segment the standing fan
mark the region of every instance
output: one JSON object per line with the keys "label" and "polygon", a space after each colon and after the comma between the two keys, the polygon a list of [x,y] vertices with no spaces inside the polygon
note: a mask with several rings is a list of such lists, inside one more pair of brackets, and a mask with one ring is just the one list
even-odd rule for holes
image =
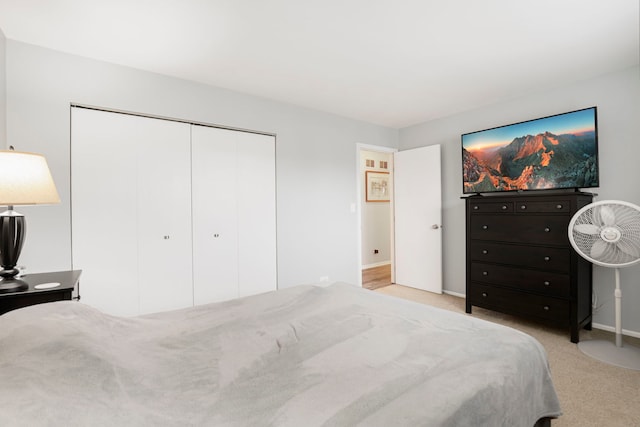
{"label": "standing fan", "polygon": [[616,338],[615,345],[609,341],[595,340],[580,342],[578,346],[582,352],[594,358],[606,363],[636,370],[640,370],[640,349],[630,346],[622,346],[621,305],[622,293],[620,287],[620,279],[619,268],[633,265],[640,262],[640,207],[627,202],[611,200],[592,203],[580,209],[572,218],[568,227],[568,236],[573,247],[582,257],[595,264],[602,266],[615,268],[615,292]]}

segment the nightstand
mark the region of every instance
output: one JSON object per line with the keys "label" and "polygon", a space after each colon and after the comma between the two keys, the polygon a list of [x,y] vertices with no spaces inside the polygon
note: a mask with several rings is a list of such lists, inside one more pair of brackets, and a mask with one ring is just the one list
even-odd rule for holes
{"label": "nightstand", "polygon": [[[20,280],[28,284],[28,288],[24,290],[14,292],[0,293],[0,315],[9,311],[28,306],[43,303],[66,300],[71,300],[73,292],[78,284],[82,270],[74,270],[72,271],[67,271],[27,274],[21,277]],[[49,286],[53,283],[60,283],[60,285],[53,287]],[[79,292],[78,295],[75,299],[79,299]]]}

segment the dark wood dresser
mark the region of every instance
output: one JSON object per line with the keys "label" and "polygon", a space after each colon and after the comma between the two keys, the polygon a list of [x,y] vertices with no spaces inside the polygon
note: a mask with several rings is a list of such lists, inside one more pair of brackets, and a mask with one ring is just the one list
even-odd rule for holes
{"label": "dark wood dresser", "polygon": [[530,194],[477,196],[466,196],[466,313],[472,313],[472,305],[523,317],[556,326],[569,328],[572,343],[579,342],[579,330],[583,327],[591,330],[592,312],[592,265],[575,252],[570,244],[567,230],[569,222],[577,210],[593,201],[590,193],[576,192],[551,194],[534,192]]}

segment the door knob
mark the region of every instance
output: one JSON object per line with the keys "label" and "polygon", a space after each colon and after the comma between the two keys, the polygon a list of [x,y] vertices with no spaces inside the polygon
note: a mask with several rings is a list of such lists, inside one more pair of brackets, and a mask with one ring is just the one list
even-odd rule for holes
{"label": "door knob", "polygon": [[434,224],[430,227],[435,230],[436,230],[442,227],[441,225],[439,226],[438,224]]}

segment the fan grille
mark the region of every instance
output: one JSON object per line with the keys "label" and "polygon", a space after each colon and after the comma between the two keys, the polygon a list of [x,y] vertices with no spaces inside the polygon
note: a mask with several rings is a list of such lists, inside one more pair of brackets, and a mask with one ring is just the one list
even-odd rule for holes
{"label": "fan grille", "polygon": [[572,245],[585,258],[596,264],[607,266],[627,266],[640,261],[640,208],[628,203],[608,201],[591,204],[580,210],[573,218],[569,231]]}

